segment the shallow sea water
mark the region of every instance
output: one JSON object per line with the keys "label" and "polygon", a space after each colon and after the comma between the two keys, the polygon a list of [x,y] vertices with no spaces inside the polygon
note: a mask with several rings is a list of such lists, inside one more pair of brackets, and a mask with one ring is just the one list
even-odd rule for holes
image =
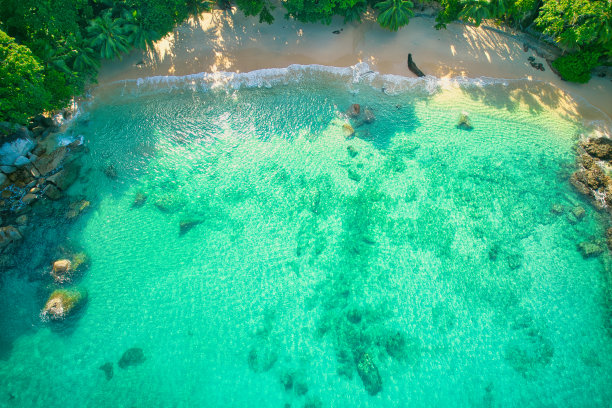
{"label": "shallow sea water", "polygon": [[[51,260],[24,261],[20,271],[5,275],[1,290],[0,406],[142,407],[609,407],[612,400],[612,345],[609,301],[606,297],[606,258],[583,259],[576,244],[605,234],[605,219],[567,183],[576,159],[573,147],[585,128],[534,103],[514,104],[508,97],[509,85],[469,83],[434,90],[424,82],[404,86],[363,71],[358,75],[304,69],[289,80],[263,80],[256,86],[239,77],[202,81],[196,77],[117,84],[96,90],[64,136],[83,136],[90,153],[83,158],[82,180],[69,193],[89,199],[93,206],[73,224],[57,227],[49,221],[30,234],[38,245],[54,246],[68,239],[88,253],[92,265],[75,284],[88,290],[88,304],[64,322],[41,323],[39,313],[54,285],[43,274]],[[356,366],[365,353],[381,373],[382,390],[373,396],[367,392]],[[371,109],[377,120],[363,125],[343,114],[352,102]],[[131,347],[142,348],[146,360],[141,364],[121,369],[116,362]],[[467,111],[475,129],[456,129],[457,118]],[[569,211],[580,204],[587,215],[577,223]],[[110,381],[98,367],[109,361],[115,369]],[[144,207],[131,208],[138,192],[148,196]],[[346,139],[343,123],[354,125],[358,137]],[[103,170],[112,164],[119,177],[111,180]],[[193,222],[191,230],[180,234],[181,221]],[[560,216],[550,211],[556,203],[566,209]]]}

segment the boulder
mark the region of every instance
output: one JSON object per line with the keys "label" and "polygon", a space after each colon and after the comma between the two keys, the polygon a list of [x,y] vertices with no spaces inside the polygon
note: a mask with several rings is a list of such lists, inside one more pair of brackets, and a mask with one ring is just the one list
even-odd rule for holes
{"label": "boulder", "polygon": [[54,185],[50,184],[45,187],[45,188],[43,192],[48,198],[55,201],[55,200],[59,200],[62,196],[62,194],[60,190]]}
{"label": "boulder", "polygon": [[580,220],[585,217],[586,213],[584,208],[581,206],[577,206],[572,209],[572,213],[577,220]]}
{"label": "boulder", "polygon": [[17,228],[9,225],[9,226],[0,227],[0,248],[3,248],[11,243],[22,239],[23,237]]}
{"label": "boulder", "polygon": [[345,138],[349,139],[355,136],[355,131],[353,127],[350,124],[346,123],[344,124],[343,125],[343,130]]}
{"label": "boulder", "polygon": [[129,349],[124,352],[121,358],[118,363],[118,366],[123,369],[125,369],[131,366],[141,365],[146,359],[143,350],[139,348],[134,347]]}
{"label": "boulder", "polygon": [[265,344],[259,344],[252,347],[248,354],[247,361],[249,367],[252,371],[257,373],[269,371],[273,367],[276,362],[278,358],[277,354],[269,345]]}
{"label": "boulder", "polygon": [[132,204],[132,208],[138,208],[142,207],[146,203],[147,197],[144,193],[140,192],[137,192],[135,196],[134,200]]}
{"label": "boulder", "polygon": [[359,104],[352,104],[347,111],[347,115],[350,117],[356,117],[360,115],[361,108]]}
{"label": "boulder", "polygon": [[564,206],[560,204],[555,204],[551,207],[550,211],[552,214],[559,215],[563,214],[565,210]]}
{"label": "boulder", "polygon": [[66,146],[61,146],[49,154],[43,154],[35,161],[34,165],[41,175],[46,175],[57,168],[63,161],[66,156],[67,152]]}
{"label": "boulder", "polygon": [[80,201],[73,202],[69,205],[69,209],[67,213],[66,214],[66,218],[70,220],[75,218],[77,217],[88,208],[91,204],[88,200],[78,200]]}
{"label": "boulder", "polygon": [[6,182],[7,178],[7,177],[4,173],[0,172],[0,186],[1,186]]}
{"label": "boulder", "polygon": [[474,128],[473,127],[469,118],[467,114],[465,113],[461,113],[459,117],[457,127],[458,129],[467,130],[471,130]]}
{"label": "boulder", "polygon": [[347,145],[347,151],[350,157],[353,158],[357,156],[358,155],[358,151],[353,146],[349,145],[348,147]]}
{"label": "boulder", "polygon": [[28,219],[27,215],[22,215],[18,217],[17,216],[16,220],[15,220],[17,224],[22,225],[26,225],[28,220]]}
{"label": "boulder", "polygon": [[589,195],[592,193],[591,192],[588,186],[581,181],[584,177],[583,172],[585,171],[581,170],[572,174],[570,178],[570,182],[575,189],[579,192],[584,195]]}
{"label": "boulder", "polygon": [[71,276],[73,270],[71,261],[67,259],[61,259],[54,262],[52,268],[51,275],[57,283],[63,283],[70,280]]}
{"label": "boulder", "polygon": [[179,224],[179,236],[182,236],[192,229],[194,227],[202,223],[204,221],[200,220],[181,220]]}
{"label": "boulder", "polygon": [[612,160],[612,139],[602,137],[602,138],[593,139],[589,139],[581,143],[581,145],[588,154],[594,157],[604,160]]}
{"label": "boulder", "polygon": [[13,141],[4,143],[0,148],[0,166],[6,167],[14,165],[16,160],[20,157],[26,156],[36,145],[32,140],[26,137],[20,137]]}
{"label": "boulder", "polygon": [[80,168],[75,162],[71,162],[66,164],[62,170],[48,177],[47,181],[56,185],[60,190],[65,191],[78,179]]}
{"label": "boulder", "polygon": [[112,163],[104,168],[104,173],[108,178],[112,180],[116,180],[118,178],[118,174],[116,169]]}
{"label": "boulder", "polygon": [[382,379],[380,375],[377,367],[371,358],[368,353],[363,353],[359,359],[357,363],[357,370],[367,392],[371,395],[375,395],[382,390]]}
{"label": "boulder", "polygon": [[604,248],[599,242],[595,241],[586,241],[578,244],[578,249],[582,255],[585,259],[599,256],[604,252]]}
{"label": "boulder", "polygon": [[37,197],[35,194],[27,193],[21,200],[22,202],[27,205],[31,203],[38,198]]}
{"label": "boulder", "polygon": [[113,378],[114,372],[113,364],[111,362],[107,362],[99,367],[99,369],[103,371],[107,380],[109,380]]}
{"label": "boulder", "polygon": [[368,108],[365,108],[364,111],[364,122],[368,124],[373,123],[375,120],[375,116],[372,110]]}
{"label": "boulder", "polygon": [[58,289],[53,292],[48,299],[41,313],[41,318],[44,320],[60,320],[64,318],[73,311],[85,301],[87,297],[86,291],[75,288],[69,289]]}

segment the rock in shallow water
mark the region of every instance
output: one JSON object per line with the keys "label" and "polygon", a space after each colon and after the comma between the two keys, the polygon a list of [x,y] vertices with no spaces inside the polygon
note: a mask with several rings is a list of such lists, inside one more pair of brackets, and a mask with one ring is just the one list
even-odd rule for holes
{"label": "rock in shallow water", "polygon": [[113,364],[111,362],[107,362],[99,367],[99,369],[103,371],[105,374],[107,380],[109,380],[113,378],[114,372]]}
{"label": "rock in shallow water", "polygon": [[118,363],[118,366],[123,369],[127,368],[127,367],[139,365],[143,363],[146,359],[143,350],[139,348],[134,347],[129,349],[124,352],[121,358]]}
{"label": "rock in shallow water", "polygon": [[379,373],[378,369],[371,358],[367,353],[363,353],[357,364],[357,369],[358,373],[361,378],[365,388],[367,392],[371,395],[375,395],[382,390],[382,379]]}
{"label": "rock in shallow water", "polygon": [[179,226],[179,236],[182,236],[192,229],[194,227],[202,223],[204,221],[198,220],[181,220]]}
{"label": "rock in shallow water", "polygon": [[72,288],[70,289],[60,289],[56,290],[51,294],[44,307],[41,313],[41,318],[44,320],[60,320],[64,318],[72,311],[86,300],[87,296],[87,292],[77,288]]}
{"label": "rock in shallow water", "polygon": [[147,197],[144,193],[140,192],[137,192],[135,196],[134,200],[132,204],[132,208],[138,208],[142,207],[146,203]]}
{"label": "rock in shallow water", "polygon": [[584,259],[589,258],[596,257],[602,254],[604,250],[603,245],[596,241],[590,241],[588,242],[583,242],[578,244],[578,248]]}

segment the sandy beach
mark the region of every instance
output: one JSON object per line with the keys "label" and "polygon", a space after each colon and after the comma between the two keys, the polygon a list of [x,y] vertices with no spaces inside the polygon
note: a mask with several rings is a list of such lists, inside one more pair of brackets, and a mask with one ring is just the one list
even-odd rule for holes
{"label": "sandy beach", "polygon": [[[374,16],[366,16],[361,23],[343,24],[341,19],[336,19],[329,25],[302,23],[284,18],[282,10],[277,8],[273,25],[260,24],[256,18],[248,18],[238,11],[216,11],[193,18],[156,43],[154,49],[147,51],[135,51],[121,60],[105,63],[99,74],[99,84],[120,80],[163,75],[181,76],[195,73],[224,71],[245,72],[265,68],[287,67],[292,64],[317,64],[346,67],[365,60],[373,70],[386,74],[414,76],[406,66],[407,53],[412,53],[415,61],[424,73],[441,78],[461,76],[473,78],[481,77],[529,80],[523,85],[524,91],[531,92],[538,98],[537,85],[541,81],[555,85],[557,95],[547,97],[546,107],[580,114],[588,120],[601,118],[599,110],[612,117],[612,81],[608,78],[593,77],[588,84],[574,84],[563,81],[551,71],[543,58],[538,57],[533,50],[524,51],[522,40],[495,31],[458,24],[449,24],[447,30],[435,30],[433,17],[414,17],[407,26],[395,33],[382,29],[377,23]],[[527,59],[532,56],[547,68],[544,72],[532,68]]]}

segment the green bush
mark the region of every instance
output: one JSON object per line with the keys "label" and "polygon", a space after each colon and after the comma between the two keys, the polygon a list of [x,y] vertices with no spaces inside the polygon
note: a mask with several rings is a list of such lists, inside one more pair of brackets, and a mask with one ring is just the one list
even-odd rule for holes
{"label": "green bush", "polygon": [[591,77],[591,71],[598,63],[601,53],[596,51],[585,51],[563,56],[558,58],[552,62],[552,66],[557,70],[563,79],[571,82],[584,83],[588,82]]}
{"label": "green bush", "polygon": [[44,86],[43,68],[34,56],[28,47],[16,43],[14,39],[0,29],[0,121],[7,121],[25,124],[29,118],[39,113],[45,109],[48,102],[49,96]]}

